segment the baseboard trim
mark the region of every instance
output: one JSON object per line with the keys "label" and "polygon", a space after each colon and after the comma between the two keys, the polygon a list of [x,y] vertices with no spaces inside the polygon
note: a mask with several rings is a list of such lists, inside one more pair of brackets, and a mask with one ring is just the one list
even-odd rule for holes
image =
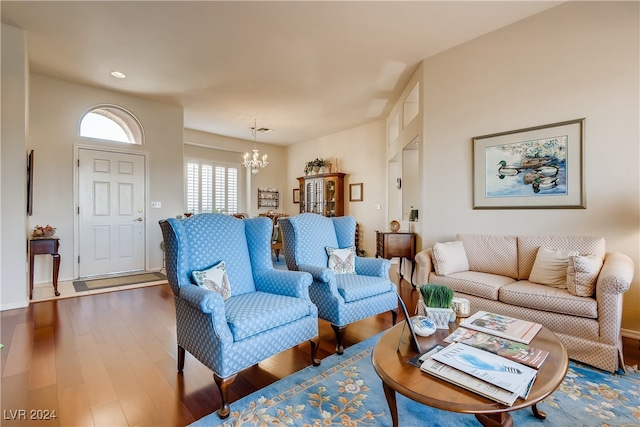
{"label": "baseboard trim", "polygon": [[627,329],[621,329],[621,334],[623,337],[635,339],[640,341],[640,331],[636,331]]}

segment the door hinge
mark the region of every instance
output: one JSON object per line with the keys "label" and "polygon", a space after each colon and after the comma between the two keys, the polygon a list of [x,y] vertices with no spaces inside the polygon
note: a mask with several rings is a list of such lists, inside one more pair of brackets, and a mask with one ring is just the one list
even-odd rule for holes
{"label": "door hinge", "polygon": [[80,209],[78,205],[77,210],[77,214],[81,213],[80,212]]}
{"label": "door hinge", "polygon": [[79,167],[80,166],[80,162],[78,158],[77,160],[77,166]]}
{"label": "door hinge", "polygon": [[78,256],[78,258],[77,262],[80,263],[80,256]]}

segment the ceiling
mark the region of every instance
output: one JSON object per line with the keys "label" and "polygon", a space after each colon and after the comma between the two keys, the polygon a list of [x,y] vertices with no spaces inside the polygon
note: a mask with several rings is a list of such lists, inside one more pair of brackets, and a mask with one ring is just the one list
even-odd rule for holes
{"label": "ceiling", "polygon": [[[1,1],[1,22],[26,30],[30,71],[79,83],[182,106],[186,128],[238,138],[252,140],[251,128],[256,118],[258,127],[272,128],[274,132],[259,135],[259,142],[288,145],[351,128],[387,116],[394,101],[422,60],[457,45],[562,3],[541,1],[279,1],[197,1],[68,1]],[[117,79],[109,74],[115,70],[126,73],[127,79]]]}

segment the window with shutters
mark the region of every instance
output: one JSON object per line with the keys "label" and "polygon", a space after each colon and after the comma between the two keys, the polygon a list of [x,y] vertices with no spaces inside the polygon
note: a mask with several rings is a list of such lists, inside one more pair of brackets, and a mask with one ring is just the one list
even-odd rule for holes
{"label": "window with shutters", "polygon": [[185,181],[186,185],[186,211],[191,213],[216,212],[234,214],[239,212],[239,164],[225,164],[203,159],[187,159],[185,169],[186,177]]}

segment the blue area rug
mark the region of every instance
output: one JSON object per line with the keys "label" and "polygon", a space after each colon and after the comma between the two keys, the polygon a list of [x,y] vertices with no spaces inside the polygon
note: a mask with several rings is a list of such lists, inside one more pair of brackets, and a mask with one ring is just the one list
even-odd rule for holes
{"label": "blue area rug", "polygon": [[[375,372],[371,360],[372,348],[380,334],[346,349],[342,356],[334,355],[324,358],[320,367],[310,366],[232,403],[230,417],[221,421],[216,412],[193,423],[190,427],[217,426],[307,426],[311,427],[332,426],[391,426],[391,419],[380,379]],[[534,417],[530,408],[512,412],[514,424],[519,427],[544,426],[640,426],[640,375],[635,369],[621,375],[614,375],[571,361],[567,376],[559,389],[537,406],[548,415],[545,421]],[[480,424],[473,415],[452,413],[428,407],[397,394],[399,424],[403,427],[434,426],[476,426]]]}

